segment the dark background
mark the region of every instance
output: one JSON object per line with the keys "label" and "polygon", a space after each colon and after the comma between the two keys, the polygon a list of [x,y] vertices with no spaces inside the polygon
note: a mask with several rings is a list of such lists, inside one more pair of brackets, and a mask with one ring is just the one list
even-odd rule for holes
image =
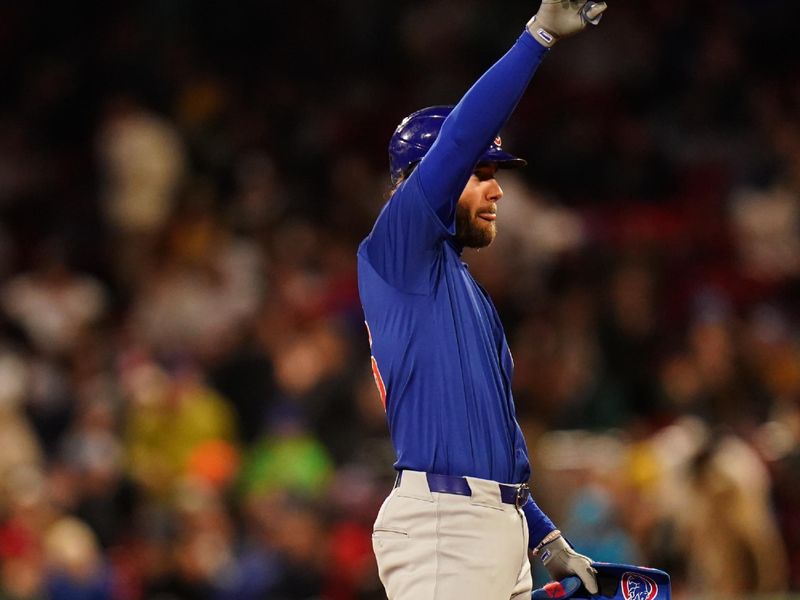
{"label": "dark background", "polygon": [[[519,36],[537,3],[446,0],[387,3],[349,0],[296,3],[148,0],[135,3],[0,3],[0,598],[370,599],[383,597],[371,554],[370,525],[393,479],[393,455],[369,366],[369,351],[356,289],[355,251],[389,193],[386,142],[403,116],[426,105],[453,103]],[[515,398],[534,462],[534,495],[580,550],[599,560],[646,564],[670,570],[679,599],[719,593],[721,597],[800,590],[800,101],[797,5],[786,0],[633,2],[614,1],[600,27],[555,47],[502,134],[505,148],[529,160],[526,170],[502,174],[498,240],[491,248],[468,255],[472,271],[489,290],[505,323],[516,365]]]}

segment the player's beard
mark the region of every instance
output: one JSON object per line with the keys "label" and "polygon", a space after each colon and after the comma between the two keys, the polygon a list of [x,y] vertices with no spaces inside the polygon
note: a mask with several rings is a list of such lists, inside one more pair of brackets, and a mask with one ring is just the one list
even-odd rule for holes
{"label": "player's beard", "polygon": [[476,215],[472,214],[468,207],[458,203],[456,207],[456,239],[463,247],[476,248],[483,248],[491,244],[496,234],[496,230],[494,224],[482,220]]}

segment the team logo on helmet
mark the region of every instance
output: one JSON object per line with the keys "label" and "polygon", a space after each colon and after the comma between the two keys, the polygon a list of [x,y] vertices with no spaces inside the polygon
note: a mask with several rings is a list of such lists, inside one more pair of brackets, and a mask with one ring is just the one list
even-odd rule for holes
{"label": "team logo on helmet", "polygon": [[652,579],[642,574],[630,572],[625,572],[622,577],[621,584],[624,600],[653,600],[657,598],[658,592],[658,584]]}
{"label": "team logo on helmet", "polygon": [[496,136],[494,140],[494,144],[498,146],[502,146],[502,140],[500,136]]}

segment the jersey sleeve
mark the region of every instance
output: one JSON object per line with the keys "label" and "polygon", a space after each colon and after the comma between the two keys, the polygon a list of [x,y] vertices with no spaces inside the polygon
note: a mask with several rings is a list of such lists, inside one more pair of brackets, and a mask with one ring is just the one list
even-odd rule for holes
{"label": "jersey sleeve", "polygon": [[420,294],[429,293],[436,258],[441,251],[439,242],[454,234],[454,225],[445,226],[422,195],[418,178],[413,173],[394,193],[389,202],[385,205],[364,245],[369,262],[378,274],[389,284],[401,291]]}
{"label": "jersey sleeve", "polygon": [[367,260],[386,282],[400,290],[415,293],[428,293],[434,273],[435,261],[441,250],[441,242],[455,234],[455,207],[462,192],[481,155],[485,152],[518,103],[547,50],[537,42],[525,31],[507,53],[498,61],[471,87],[444,122],[436,141],[418,166],[394,193],[380,214],[365,245]]}
{"label": "jersey sleeve", "polygon": [[420,179],[420,186],[428,202],[446,227],[451,227],[455,218],[455,207],[462,192],[479,159],[499,132],[514,110],[546,53],[547,49],[533,39],[525,30],[510,50],[474,83],[444,122],[437,139],[416,170]]}
{"label": "jersey sleeve", "polygon": [[556,529],[556,527],[547,515],[546,516],[531,497],[526,504],[524,504],[522,508],[525,515],[529,531],[529,548],[532,550],[550,533]]}

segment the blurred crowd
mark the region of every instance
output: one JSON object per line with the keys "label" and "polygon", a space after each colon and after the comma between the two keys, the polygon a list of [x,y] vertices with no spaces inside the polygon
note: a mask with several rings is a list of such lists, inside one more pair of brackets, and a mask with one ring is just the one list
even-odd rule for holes
{"label": "blurred crowd", "polygon": [[[537,3],[444,0],[386,3],[350,0],[291,3],[148,0],[132,3],[0,3],[0,545],[0,600],[370,600],[384,598],[371,552],[371,522],[393,481],[393,454],[373,378],[355,276],[355,251],[388,195],[386,142],[401,117],[424,105],[450,103],[513,42]],[[534,462],[534,495],[580,550],[598,560],[644,564],[669,570],[677,598],[800,591],[800,95],[796,8],[787,0],[650,0],[613,6],[599,29],[556,47],[502,135],[507,148],[531,162],[523,172],[503,173],[497,244],[464,256],[499,308],[515,359],[515,398]]]}

